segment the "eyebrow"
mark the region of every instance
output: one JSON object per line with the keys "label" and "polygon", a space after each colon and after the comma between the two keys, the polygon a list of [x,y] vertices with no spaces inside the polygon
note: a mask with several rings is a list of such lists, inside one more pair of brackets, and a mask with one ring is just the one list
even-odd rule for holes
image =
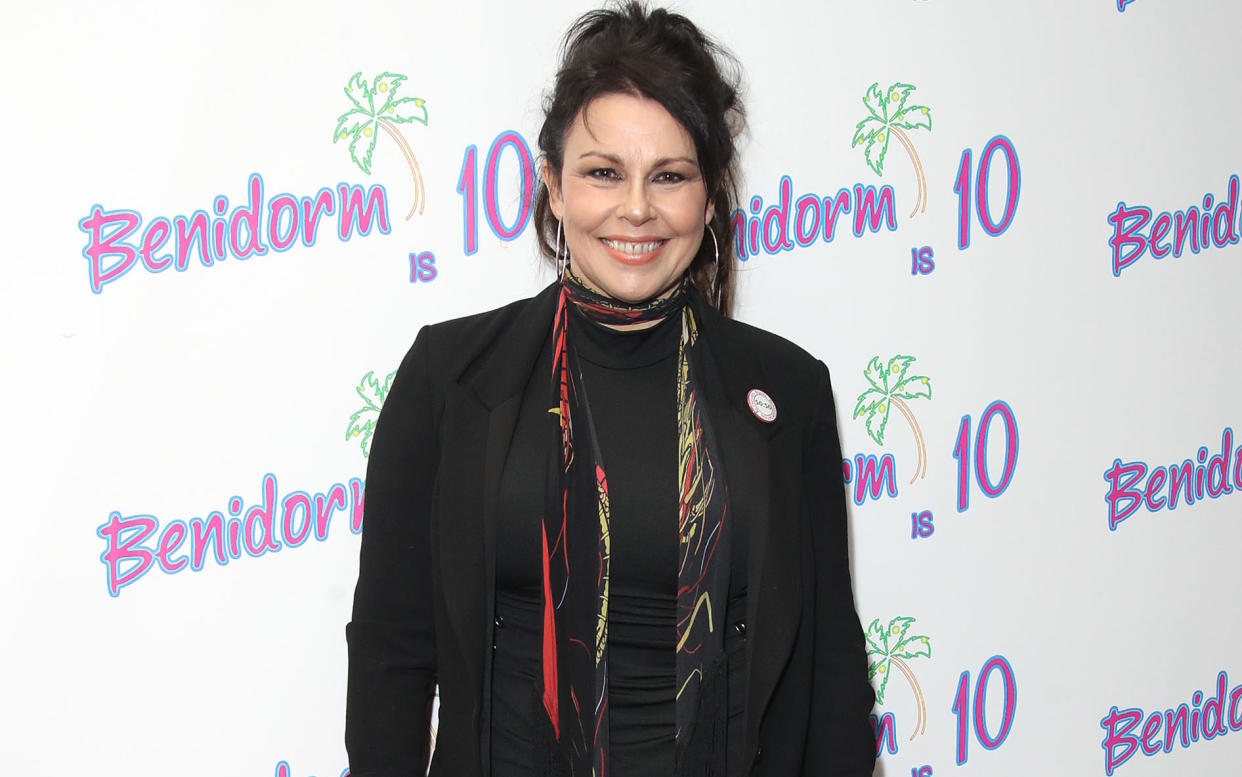
{"label": "eyebrow", "polygon": [[[699,165],[698,161],[690,157],[682,156],[680,157],[666,157],[655,160],[653,167],[662,167],[671,163],[675,163],[679,162],[688,164],[695,167]],[[579,156],[579,159],[593,156],[602,158],[617,166],[623,166],[623,160],[618,156],[599,151],[592,150],[585,152]]]}

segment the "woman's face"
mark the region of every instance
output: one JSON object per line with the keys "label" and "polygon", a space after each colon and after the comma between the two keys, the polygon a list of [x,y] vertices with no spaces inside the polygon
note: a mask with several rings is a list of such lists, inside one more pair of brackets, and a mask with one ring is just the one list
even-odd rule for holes
{"label": "woman's face", "polygon": [[592,289],[628,302],[638,302],[669,292],[680,281],[704,239],[705,226],[713,215],[691,137],[663,106],[655,101],[625,93],[611,93],[594,99],[580,112],[566,134],[562,171],[558,182],[547,165],[543,170],[554,215],[561,220],[573,272]]}

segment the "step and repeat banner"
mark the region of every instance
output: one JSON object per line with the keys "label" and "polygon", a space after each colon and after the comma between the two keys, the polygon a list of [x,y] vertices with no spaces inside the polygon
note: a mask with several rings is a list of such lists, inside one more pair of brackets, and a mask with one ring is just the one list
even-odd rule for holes
{"label": "step and repeat banner", "polygon": [[[1241,147],[1231,140],[1242,118],[1232,67],[1242,9],[1222,0],[894,0],[752,3],[697,0],[676,6],[734,51],[744,66],[749,129],[742,139],[744,186],[734,221],[742,263],[739,318],[789,337],[829,364],[839,413],[858,608],[867,634],[879,775],[1232,775],[1242,763],[1242,627],[1237,608],[1242,540],[1242,367],[1234,314],[1242,281]],[[272,2],[32,4],[1,32],[6,85],[3,286],[6,501],[0,766],[15,774],[342,776],[347,623],[355,580],[368,446],[394,371],[420,326],[532,295],[552,278],[535,253],[531,213],[541,109],[564,28],[589,5],[571,4],[376,2],[361,4]]]}

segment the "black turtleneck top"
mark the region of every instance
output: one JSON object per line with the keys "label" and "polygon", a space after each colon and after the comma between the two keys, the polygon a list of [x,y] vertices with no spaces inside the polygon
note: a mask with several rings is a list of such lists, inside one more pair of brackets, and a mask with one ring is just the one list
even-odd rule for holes
{"label": "black turtleneck top", "polygon": [[[681,315],[672,315],[646,330],[613,330],[590,321],[571,306],[577,353],[603,463],[609,480],[612,544],[609,631],[610,766],[614,775],[672,775],[674,771],[676,655],[677,507],[676,371]],[[540,668],[542,616],[540,530],[554,422],[547,411],[552,402],[550,342],[529,380],[501,480],[496,562],[496,622],[492,677],[491,773],[497,777],[536,777],[532,748],[534,717],[541,709],[535,689]],[[739,607],[745,588],[745,543],[734,542],[730,608]],[[740,721],[740,694],[730,700],[730,717]]]}

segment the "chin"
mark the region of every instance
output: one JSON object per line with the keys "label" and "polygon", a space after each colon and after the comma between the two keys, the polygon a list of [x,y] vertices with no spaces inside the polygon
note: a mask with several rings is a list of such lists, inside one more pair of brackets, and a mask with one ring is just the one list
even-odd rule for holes
{"label": "chin", "polygon": [[675,286],[677,281],[669,283],[635,282],[625,282],[609,284],[605,287],[604,292],[614,298],[631,304],[640,303],[658,296]]}

